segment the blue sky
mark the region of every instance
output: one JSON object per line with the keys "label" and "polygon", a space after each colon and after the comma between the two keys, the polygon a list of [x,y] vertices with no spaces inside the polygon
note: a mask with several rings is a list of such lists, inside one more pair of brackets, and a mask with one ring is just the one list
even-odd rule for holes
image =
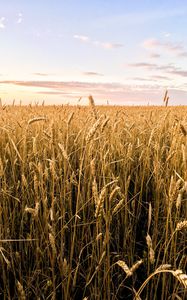
{"label": "blue sky", "polygon": [[0,0],[0,96],[6,104],[15,99],[27,103],[44,100],[48,104],[75,103],[82,97],[81,103],[86,103],[88,94],[92,94],[98,104],[104,104],[108,101],[112,104],[133,105],[154,104],[162,104],[162,100],[165,89],[169,90],[171,104],[179,105],[187,103],[187,37],[186,33],[187,23],[187,1],[175,1],[109,0],[92,1],[70,0],[34,0],[30,1],[16,0]]}

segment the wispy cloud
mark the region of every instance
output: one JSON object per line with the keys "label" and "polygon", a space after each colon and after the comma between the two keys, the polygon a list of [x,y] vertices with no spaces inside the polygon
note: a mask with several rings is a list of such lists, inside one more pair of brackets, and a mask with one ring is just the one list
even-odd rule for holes
{"label": "wispy cloud", "polygon": [[128,66],[138,68],[146,68],[156,70],[175,71],[180,69],[176,67],[172,64],[163,65],[159,65],[155,63],[139,62],[137,63],[133,63],[128,65]]}
{"label": "wispy cloud", "polygon": [[5,17],[1,17],[0,20],[0,29],[4,29],[5,27],[5,23],[4,25],[5,19]]}
{"label": "wispy cloud", "polygon": [[131,87],[133,86],[125,84],[117,83],[111,83],[101,82],[101,83],[70,81],[60,82],[62,81],[21,81],[7,80],[5,81],[0,81],[0,84],[7,85],[19,86],[35,88],[44,88],[51,89],[51,91],[62,91],[62,92],[74,88],[72,89],[82,90],[84,89],[88,91],[88,90],[93,89],[93,91],[113,92],[126,91],[134,89],[151,89],[154,87],[151,85],[138,85]]}
{"label": "wispy cloud", "polygon": [[147,78],[145,77],[136,77],[130,78],[136,81],[146,81],[150,82],[150,81],[154,82],[158,82],[158,80],[170,80],[172,79],[166,76],[158,75],[153,75]]}
{"label": "wispy cloud", "polygon": [[[147,94],[150,93],[150,96],[155,93],[157,93],[164,90],[167,86],[161,82],[138,84],[122,84],[117,82],[112,83],[106,82],[86,82],[68,81],[64,82],[56,81],[14,81],[8,80],[10,81],[0,81],[0,85],[2,84],[3,86],[7,85],[24,87],[28,87],[31,92],[33,87],[33,92],[46,95],[61,95],[78,96],[78,95],[82,96],[86,96],[90,94],[96,95],[103,98],[123,99],[124,97],[127,99],[133,95],[133,100],[138,101],[137,93]],[[169,87],[176,88],[175,84]]]}
{"label": "wispy cloud", "polygon": [[51,74],[45,73],[35,72],[37,73],[33,73],[33,75],[40,76],[49,76]]}
{"label": "wispy cloud", "polygon": [[104,48],[109,49],[114,49],[121,48],[125,45],[118,43],[100,43],[99,45]]}
{"label": "wispy cloud", "polygon": [[0,84],[14,85],[18,86],[31,87],[36,87],[54,89],[58,89],[63,90],[68,88],[68,89],[73,87],[74,88],[91,88],[89,87],[98,88],[108,87],[106,88],[113,87],[113,85],[117,87],[121,86],[120,84],[104,83],[94,83],[84,82],[70,81],[66,82],[58,81],[21,81],[7,80],[5,81],[0,81]]}
{"label": "wispy cloud", "polygon": [[152,77],[153,79],[162,80],[170,80],[172,79],[166,76],[158,75],[153,75]]}
{"label": "wispy cloud", "polygon": [[70,94],[65,92],[59,91],[40,91],[38,92],[37,93],[37,94],[50,95],[64,95],[68,96]]}
{"label": "wispy cloud", "polygon": [[157,39],[152,38],[150,39],[144,40],[142,44],[145,49],[151,50],[156,49],[160,49],[169,52],[178,56],[182,56],[185,57],[187,56],[187,52],[184,47],[181,43],[178,43],[166,41],[160,41]]}
{"label": "wispy cloud", "polygon": [[81,35],[77,35],[77,34],[73,36],[74,38],[79,40],[83,42],[88,42],[89,41],[89,37],[87,36]]}
{"label": "wispy cloud", "polygon": [[155,81],[154,79],[142,77],[135,77],[131,78],[131,80],[140,81],[146,82]]}
{"label": "wispy cloud", "polygon": [[99,41],[95,40],[93,40],[87,36],[83,35],[76,35],[72,36],[76,39],[77,39],[84,43],[88,43],[97,47],[100,47],[106,49],[115,49],[123,47],[124,45],[120,43],[104,42]]}
{"label": "wispy cloud", "polygon": [[143,44],[144,48],[149,49],[153,49],[157,47],[161,47],[167,49],[165,50],[174,51],[183,49],[183,47],[181,45],[174,43],[162,41],[156,40],[158,39],[150,38],[152,39],[148,39],[144,41],[143,40]]}
{"label": "wispy cloud", "polygon": [[24,14],[20,13],[18,15],[17,23],[16,21],[17,24],[21,24],[23,20],[23,15]]}
{"label": "wispy cloud", "polygon": [[128,66],[132,67],[143,68],[141,67],[145,68],[143,67],[148,68],[156,68],[157,66],[157,64],[149,63],[145,62],[141,62],[139,63],[133,63],[128,65]]}
{"label": "wispy cloud", "polygon": [[161,55],[157,53],[151,53],[150,56],[150,58],[159,58]]}
{"label": "wispy cloud", "polygon": [[179,75],[183,77],[187,77],[187,70],[172,70],[174,71],[170,71],[170,73],[175,75]]}
{"label": "wispy cloud", "polygon": [[171,33],[169,32],[163,32],[163,36],[166,38],[169,38],[171,35]]}
{"label": "wispy cloud", "polygon": [[[159,85],[147,84],[131,85],[116,83],[101,83],[79,82],[70,82],[48,81],[0,81],[0,85],[4,86],[9,85],[13,87],[15,86],[26,87],[28,88],[30,93],[36,93],[34,94],[57,96],[61,95],[65,98],[74,99],[81,97],[86,97],[90,94],[92,94],[100,99],[113,99],[115,104],[117,100],[123,104],[128,103],[139,103],[145,101],[145,95],[154,93],[158,93],[164,89]],[[138,96],[136,95],[138,91]]]}
{"label": "wispy cloud", "polygon": [[187,57],[187,51],[183,51],[185,52],[180,52],[178,55],[178,56],[183,57]]}
{"label": "wispy cloud", "polygon": [[[61,100],[62,99],[66,100],[67,98],[73,101],[77,99],[81,96],[86,97],[91,93],[96,99],[100,99],[102,105],[104,100],[111,100],[110,102],[111,104],[113,100],[115,104],[129,105],[134,104],[147,104],[149,98],[152,104],[162,104],[163,92],[168,86],[168,83],[167,85],[158,81],[154,83],[131,84],[109,83],[105,82],[101,83],[79,82],[75,82],[43,81],[12,81],[0,81],[0,85],[4,87],[7,85],[13,86],[27,87],[30,93],[36,96],[37,94],[40,95],[55,97],[62,96]],[[183,101],[184,103],[187,95],[187,87],[183,85],[184,86],[170,85],[170,90],[174,90],[178,89],[181,94],[180,101]],[[179,99],[175,93],[177,101]],[[170,92],[170,96],[172,95]]]}
{"label": "wispy cloud", "polygon": [[141,62],[139,63],[133,63],[128,65],[128,66],[136,68],[146,68],[152,70],[156,70],[163,71],[169,74],[178,75],[183,77],[187,77],[187,70],[184,70],[180,68],[173,65],[173,64],[162,65],[154,64],[145,62]]}
{"label": "wispy cloud", "polygon": [[97,72],[89,71],[87,72],[83,72],[83,75],[88,76],[103,76],[103,74]]}

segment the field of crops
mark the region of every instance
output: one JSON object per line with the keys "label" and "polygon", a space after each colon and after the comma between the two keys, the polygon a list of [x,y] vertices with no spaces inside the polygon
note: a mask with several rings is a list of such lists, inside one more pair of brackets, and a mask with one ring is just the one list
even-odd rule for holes
{"label": "field of crops", "polygon": [[77,106],[1,106],[0,111],[0,299],[75,300],[92,300],[145,299],[150,300],[185,299],[187,286],[187,246],[186,242],[187,220],[187,107],[96,107],[90,97],[90,105],[85,107]]}

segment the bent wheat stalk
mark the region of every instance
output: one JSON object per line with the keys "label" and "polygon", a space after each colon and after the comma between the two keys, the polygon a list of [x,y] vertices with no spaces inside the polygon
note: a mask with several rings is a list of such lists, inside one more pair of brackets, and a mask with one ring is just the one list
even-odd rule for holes
{"label": "bent wheat stalk", "polygon": [[45,117],[37,117],[33,118],[28,121],[28,125],[32,124],[33,123],[39,121],[45,121],[48,119]]}
{"label": "bent wheat stalk", "polygon": [[173,271],[175,270],[161,269],[165,266],[168,267],[167,263],[166,265],[162,265],[158,268],[157,268],[155,272],[154,272],[146,279],[137,292],[135,297],[134,300],[137,300],[140,295],[145,287],[152,277],[153,277],[158,274],[163,273],[170,273],[183,285],[186,290],[187,288],[187,276],[182,270],[178,270],[180,269]]}

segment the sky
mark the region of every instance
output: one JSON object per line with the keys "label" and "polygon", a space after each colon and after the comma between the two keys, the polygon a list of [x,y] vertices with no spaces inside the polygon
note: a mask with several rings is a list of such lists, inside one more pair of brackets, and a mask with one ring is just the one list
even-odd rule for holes
{"label": "sky", "polygon": [[23,104],[42,102],[44,100],[46,104],[84,104],[88,102],[87,97],[91,94],[95,100],[96,104],[127,105],[162,105],[164,94],[167,88],[170,97],[169,104],[174,105],[187,105],[187,99],[187,0],[181,0],[101,0],[88,1],[83,0],[0,0],[0,97],[4,103],[10,104],[14,99],[18,104],[21,99]]}

